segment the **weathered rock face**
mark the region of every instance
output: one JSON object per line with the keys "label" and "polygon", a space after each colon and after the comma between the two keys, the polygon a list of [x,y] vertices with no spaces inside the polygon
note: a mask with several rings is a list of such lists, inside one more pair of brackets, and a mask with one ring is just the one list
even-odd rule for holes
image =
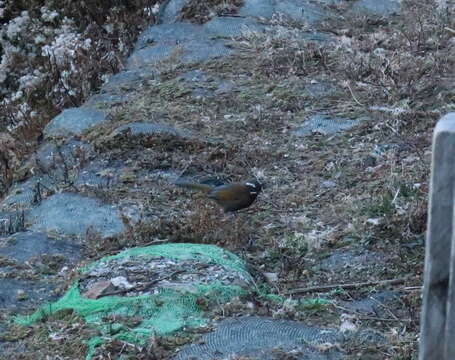
{"label": "weathered rock face", "polygon": [[40,205],[31,210],[30,215],[31,229],[35,231],[54,231],[61,234],[80,237],[84,236],[89,228],[93,228],[104,237],[117,235],[124,230],[124,226],[116,209],[108,205],[104,205],[95,199],[69,193],[61,193],[52,196],[43,201]]}
{"label": "weathered rock face", "polygon": [[81,246],[64,239],[54,239],[43,233],[27,231],[28,232],[18,232],[11,236],[0,237],[0,270],[4,277],[0,282],[0,291],[1,295],[0,306],[4,310],[20,312],[42,304],[57,298],[57,294],[53,292],[56,288],[53,278],[61,271],[65,272],[76,264],[81,258]]}
{"label": "weathered rock face", "polygon": [[70,135],[80,135],[83,131],[103,122],[106,121],[105,115],[99,110],[87,108],[73,108],[64,110],[61,114],[54,118],[45,128],[44,133],[46,137],[56,136],[67,137]]}

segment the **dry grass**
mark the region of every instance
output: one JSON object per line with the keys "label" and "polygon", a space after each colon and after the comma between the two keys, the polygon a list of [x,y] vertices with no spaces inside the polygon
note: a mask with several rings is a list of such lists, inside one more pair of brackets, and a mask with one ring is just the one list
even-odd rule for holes
{"label": "dry grass", "polygon": [[191,0],[184,6],[181,12],[180,19],[189,21],[201,24],[206,22],[217,16],[230,15],[235,14],[239,8],[243,5],[244,0]]}

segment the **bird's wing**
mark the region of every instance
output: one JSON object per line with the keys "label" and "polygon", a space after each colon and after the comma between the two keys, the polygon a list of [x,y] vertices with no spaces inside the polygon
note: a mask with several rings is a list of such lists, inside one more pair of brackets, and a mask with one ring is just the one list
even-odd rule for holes
{"label": "bird's wing", "polygon": [[239,202],[244,201],[245,197],[249,195],[250,194],[246,194],[244,190],[231,191],[229,186],[224,187],[224,186],[217,188],[215,192],[209,193],[209,197],[215,200],[221,201],[228,201],[232,203],[236,203]]}

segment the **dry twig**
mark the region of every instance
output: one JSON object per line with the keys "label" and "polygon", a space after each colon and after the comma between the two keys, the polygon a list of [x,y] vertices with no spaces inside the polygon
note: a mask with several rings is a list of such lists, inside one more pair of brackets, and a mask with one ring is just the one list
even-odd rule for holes
{"label": "dry twig", "polygon": [[394,285],[404,283],[408,278],[399,278],[397,279],[381,280],[375,281],[371,281],[356,283],[339,284],[327,285],[316,286],[304,288],[299,288],[291,290],[285,292],[286,295],[299,294],[311,292],[322,291],[326,291],[335,289],[339,288],[346,289],[352,289],[376,285]]}

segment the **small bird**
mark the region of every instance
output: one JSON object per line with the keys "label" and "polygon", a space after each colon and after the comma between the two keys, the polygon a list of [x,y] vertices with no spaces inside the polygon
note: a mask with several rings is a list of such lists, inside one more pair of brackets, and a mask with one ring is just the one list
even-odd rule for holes
{"label": "small bird", "polygon": [[262,184],[257,180],[252,180],[242,183],[233,183],[217,186],[213,186],[205,184],[181,181],[174,183],[178,186],[199,190],[205,192],[209,198],[215,200],[215,202],[223,208],[224,212],[234,212],[249,207],[254,202],[258,195],[262,190]]}

